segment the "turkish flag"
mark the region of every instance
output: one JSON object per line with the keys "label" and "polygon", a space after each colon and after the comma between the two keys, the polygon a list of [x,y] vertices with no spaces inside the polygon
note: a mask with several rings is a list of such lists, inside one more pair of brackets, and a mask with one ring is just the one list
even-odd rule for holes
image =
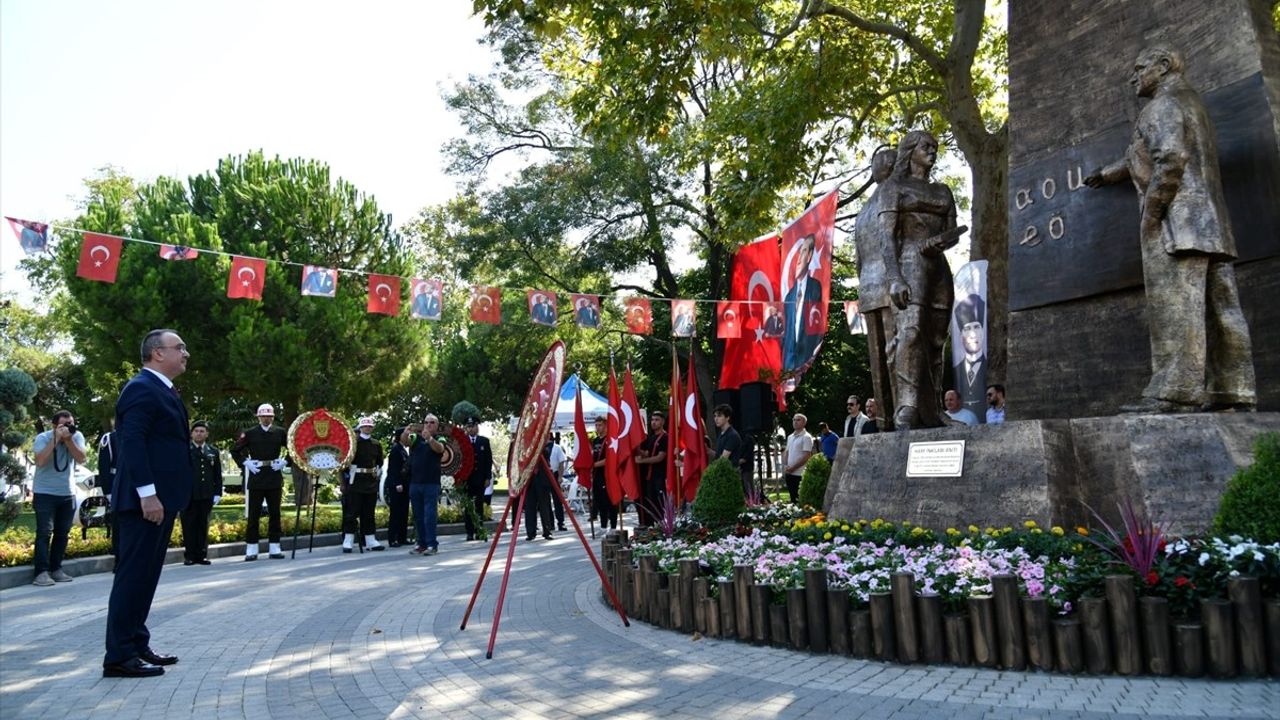
{"label": "turkish flag", "polygon": [[680,381],[678,361],[673,347],[671,378],[667,416],[668,449],[665,460],[667,483],[667,497],[672,498],[678,508],[681,500],[679,477],[680,468],[677,459],[679,447],[681,420],[680,406],[681,402]]}
{"label": "turkish flag", "polygon": [[232,263],[228,278],[227,297],[235,299],[244,299],[261,300],[265,281],[266,260],[262,259],[239,256],[233,256]]}
{"label": "turkish flag", "polygon": [[471,289],[470,308],[470,317],[473,322],[495,324],[501,324],[501,289],[496,287],[473,285]]}
{"label": "turkish flag", "polygon": [[631,297],[624,300],[624,317],[628,332],[635,334],[648,335],[652,333],[652,310],[650,301],[646,298],[640,297]]}
{"label": "turkish flag", "polygon": [[[626,436],[628,447],[626,455],[628,462],[624,469],[623,480],[624,488],[628,488],[628,482],[634,483],[635,494],[630,495],[634,498],[640,498],[639,467],[634,461],[634,452],[640,448],[646,437],[646,427],[640,411],[633,384],[631,370],[628,364],[622,393],[623,413],[624,422],[630,419],[630,423],[622,429]],[[632,490],[628,489],[629,495]]]}
{"label": "turkish flag", "polygon": [[620,451],[621,418],[622,414],[616,375],[611,367],[608,402],[607,435],[605,446],[605,464],[606,486],[611,504],[617,505],[623,500],[622,471],[619,465],[626,459]]}
{"label": "turkish flag", "polygon": [[707,449],[705,443],[705,431],[698,392],[692,352],[689,359],[686,388],[683,394],[679,443],[684,450],[683,467],[683,486],[684,496],[687,501],[693,501],[696,495],[701,476],[707,464]]}
{"label": "turkish flag", "polygon": [[401,278],[397,276],[376,274],[370,274],[368,278],[368,289],[367,312],[382,314],[390,316],[397,316],[399,312],[401,296]]}
{"label": "turkish flag", "polygon": [[116,279],[122,244],[121,238],[85,232],[77,270],[77,276],[85,279],[110,283],[114,283]]}
{"label": "turkish flag", "polygon": [[591,444],[586,428],[581,399],[581,380],[578,379],[575,398],[575,418],[574,423],[575,437],[575,453],[573,464],[577,477],[578,484],[591,489],[594,460]]}
{"label": "turkish flag", "polygon": [[743,301],[739,305],[743,309],[741,325],[743,332],[740,338],[727,340],[719,384],[720,390],[737,388],[743,383],[764,380],[776,384],[782,368],[781,345],[779,338],[766,336],[764,325],[766,304],[779,301],[778,285],[780,268],[779,237],[775,234],[746,245],[737,252],[734,258],[731,280],[731,300]]}
{"label": "turkish flag", "polygon": [[736,301],[718,301],[717,306],[717,337],[721,339],[736,339],[741,337],[741,315],[742,309]]}

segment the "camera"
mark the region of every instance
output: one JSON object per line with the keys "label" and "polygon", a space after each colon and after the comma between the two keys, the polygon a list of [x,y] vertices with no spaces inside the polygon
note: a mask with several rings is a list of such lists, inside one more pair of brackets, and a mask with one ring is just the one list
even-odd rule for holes
{"label": "camera", "polygon": [[74,423],[69,423],[62,426],[67,428],[71,436],[73,436],[78,432],[78,428]]}

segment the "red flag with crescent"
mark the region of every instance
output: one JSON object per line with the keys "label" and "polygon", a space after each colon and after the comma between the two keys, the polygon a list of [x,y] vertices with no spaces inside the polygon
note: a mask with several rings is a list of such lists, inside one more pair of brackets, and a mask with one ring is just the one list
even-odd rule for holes
{"label": "red flag with crescent", "polygon": [[110,283],[114,283],[116,279],[122,244],[121,238],[85,232],[77,269],[77,276],[85,279]]}
{"label": "red flag with crescent", "polygon": [[475,285],[471,286],[470,308],[470,315],[472,322],[495,324],[501,324],[501,290],[497,287]]}
{"label": "red flag with crescent", "polygon": [[640,297],[629,297],[624,302],[624,317],[628,332],[634,334],[647,335],[652,334],[652,309],[650,301],[646,298]]}
{"label": "red flag with crescent", "polygon": [[608,402],[607,435],[605,446],[605,464],[606,486],[611,504],[618,505],[623,499],[622,469],[620,466],[630,457],[622,455],[620,438],[622,425],[622,407],[615,373],[611,367]]}
{"label": "red flag with crescent", "polygon": [[721,339],[737,339],[741,337],[741,307],[739,303],[734,301],[718,301],[717,306],[717,337]]}
{"label": "red flag with crescent", "polygon": [[582,406],[581,393],[581,382],[580,378],[577,382],[575,397],[575,416],[574,423],[575,439],[574,443],[575,451],[573,462],[578,484],[587,488],[592,488],[593,467],[595,460],[592,453],[591,442],[587,432]]}
{"label": "red flag with crescent", "polygon": [[766,380],[775,384],[782,370],[781,341],[765,333],[766,306],[781,299],[778,290],[780,266],[779,237],[774,233],[743,247],[735,254],[731,279],[731,299],[739,301],[743,309],[741,338],[727,340],[719,385],[721,389],[738,388],[742,383]]}
{"label": "red flag with crescent", "polygon": [[227,297],[235,299],[244,299],[261,300],[265,281],[266,260],[240,256],[234,256],[228,278]]}
{"label": "red flag with crescent", "polygon": [[679,443],[684,450],[682,479],[684,496],[687,501],[693,501],[696,495],[701,476],[707,464],[707,451],[705,443],[705,433],[692,352],[689,358],[686,387],[683,396]]}
{"label": "red flag with crescent", "polygon": [[401,295],[401,278],[397,276],[376,274],[370,274],[368,278],[368,291],[367,312],[395,316],[399,314]]}

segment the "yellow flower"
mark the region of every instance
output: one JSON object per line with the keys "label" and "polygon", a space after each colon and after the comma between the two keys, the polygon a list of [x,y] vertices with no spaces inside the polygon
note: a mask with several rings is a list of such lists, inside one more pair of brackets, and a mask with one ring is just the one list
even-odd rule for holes
{"label": "yellow flower", "polygon": [[952,527],[946,529],[946,535],[953,537],[957,536],[961,534],[958,530]]}
{"label": "yellow flower", "polygon": [[1033,528],[1029,531],[1033,534],[1037,535],[1042,533],[1041,529],[1037,528]]}
{"label": "yellow flower", "polygon": [[989,526],[985,528],[984,533],[988,535],[997,535],[997,531],[993,527]]}
{"label": "yellow flower", "polygon": [[980,529],[976,525],[970,524],[967,529],[971,533],[976,534],[980,532]]}
{"label": "yellow flower", "polygon": [[912,528],[911,533],[912,537],[918,537],[926,533],[923,528],[917,526]]}
{"label": "yellow flower", "polygon": [[850,531],[850,527],[848,524],[844,524],[840,527],[842,531],[846,532]]}
{"label": "yellow flower", "polygon": [[1062,527],[1058,526],[1052,526],[1051,529],[1051,533],[1056,536],[1060,537],[1064,535],[1064,531]]}
{"label": "yellow flower", "polygon": [[823,536],[824,541],[825,540],[831,540],[833,536],[831,532],[825,532]]}
{"label": "yellow flower", "polygon": [[1090,535],[1088,529],[1082,526],[1076,527],[1076,531],[1079,535],[1086,536]]}
{"label": "yellow flower", "polygon": [[1032,520],[1026,520],[1023,524],[1025,528],[1030,529],[1037,527],[1036,521]]}

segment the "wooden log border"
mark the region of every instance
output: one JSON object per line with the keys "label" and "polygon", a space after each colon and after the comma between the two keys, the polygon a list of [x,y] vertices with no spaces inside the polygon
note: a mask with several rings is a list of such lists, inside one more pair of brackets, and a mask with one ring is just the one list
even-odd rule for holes
{"label": "wooden log border", "polygon": [[859,605],[842,589],[829,587],[832,577],[822,568],[806,570],[806,587],[787,590],[785,604],[773,603],[773,587],[754,582],[754,567],[737,565],[730,580],[720,580],[704,575],[696,560],[681,560],[676,573],[659,573],[656,556],[634,556],[626,536],[610,534],[603,539],[600,550],[629,615],[668,629],[721,639],[890,662],[967,665],[1042,672],[1226,678],[1280,676],[1280,598],[1263,598],[1257,578],[1232,577],[1226,597],[1202,601],[1197,618],[1171,617],[1166,599],[1140,596],[1131,575],[1107,576],[1104,597],[1082,597],[1068,616],[1054,616],[1045,599],[1020,598],[1014,576],[995,576],[992,595],[969,597],[963,612],[943,614],[941,597],[917,592],[913,576],[901,573],[892,578],[890,591],[872,593],[866,605]]}

